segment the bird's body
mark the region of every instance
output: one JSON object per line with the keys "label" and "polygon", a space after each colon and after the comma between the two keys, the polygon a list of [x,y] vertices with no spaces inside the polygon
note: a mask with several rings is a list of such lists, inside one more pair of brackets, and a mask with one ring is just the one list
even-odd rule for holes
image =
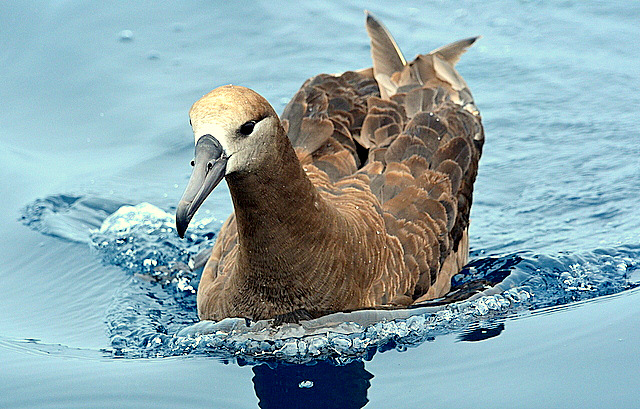
{"label": "bird's body", "polygon": [[218,320],[227,317],[305,319],[331,312],[385,306],[404,306],[441,296],[449,290],[451,277],[466,264],[468,253],[468,229],[472,192],[484,138],[480,117],[467,86],[452,66],[475,39],[462,40],[406,63],[387,30],[369,15],[366,23],[372,42],[373,68],[336,75],[320,75],[308,80],[285,108],[281,122],[268,102],[252,90],[235,86],[219,87],[194,104],[190,114],[196,140],[195,171],[178,210],[178,228],[181,233],[203,199],[224,176],[233,200],[234,212],[223,226],[202,275],[197,297],[199,318]]}

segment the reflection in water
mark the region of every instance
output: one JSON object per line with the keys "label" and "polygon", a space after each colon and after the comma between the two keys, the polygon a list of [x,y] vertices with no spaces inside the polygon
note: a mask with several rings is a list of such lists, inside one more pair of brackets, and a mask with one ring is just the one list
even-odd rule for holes
{"label": "reflection in water", "polygon": [[259,407],[263,409],[277,408],[281,409],[296,408],[324,408],[328,409],[335,408],[347,409],[364,407],[368,401],[367,392],[373,375],[365,370],[363,361],[355,361],[343,366],[339,366],[323,361],[312,365],[275,364],[275,367],[264,364],[253,367],[254,376],[253,380],[255,392],[259,400]]}

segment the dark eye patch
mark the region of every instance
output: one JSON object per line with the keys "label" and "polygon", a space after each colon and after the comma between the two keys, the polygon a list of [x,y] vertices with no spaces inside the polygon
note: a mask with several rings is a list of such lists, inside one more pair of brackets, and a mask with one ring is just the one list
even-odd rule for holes
{"label": "dark eye patch", "polygon": [[253,131],[256,123],[257,122],[252,120],[247,122],[240,126],[239,131],[242,135],[249,136]]}

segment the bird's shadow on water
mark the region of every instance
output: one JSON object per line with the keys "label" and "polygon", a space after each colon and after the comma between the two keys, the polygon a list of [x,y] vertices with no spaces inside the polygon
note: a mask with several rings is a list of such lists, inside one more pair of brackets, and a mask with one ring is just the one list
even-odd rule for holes
{"label": "bird's shadow on water", "polygon": [[263,409],[316,408],[330,409],[335,408],[347,409],[364,407],[368,403],[367,392],[373,375],[366,370],[363,361],[354,361],[344,365],[338,365],[324,361],[309,365],[296,365],[280,363],[274,364],[261,364],[252,368],[254,375],[253,380],[255,393],[259,401],[259,407]]}

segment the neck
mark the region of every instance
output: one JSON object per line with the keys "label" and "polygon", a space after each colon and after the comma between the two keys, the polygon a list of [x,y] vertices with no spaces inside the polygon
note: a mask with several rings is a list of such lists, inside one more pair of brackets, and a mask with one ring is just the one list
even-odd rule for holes
{"label": "neck", "polygon": [[281,130],[267,153],[269,160],[264,160],[256,170],[249,172],[237,172],[227,176],[227,181],[233,201],[238,231],[238,250],[235,273],[240,280],[257,285],[261,283],[269,283],[269,287],[278,287],[275,283],[284,282],[291,286],[291,280],[296,280],[309,269],[299,261],[305,255],[304,249],[315,242],[322,223],[322,213],[326,205],[305,173],[288,139]]}
{"label": "neck", "polygon": [[238,236],[238,246],[228,283],[229,295],[228,301],[238,315],[260,319],[301,310],[317,313],[361,307],[373,302],[367,293],[376,277],[374,262],[379,253],[388,252],[386,239],[379,232],[384,231],[384,223],[381,216],[372,205],[366,189],[361,195],[348,196],[348,204],[330,194],[320,194],[305,173],[288,139],[281,129],[275,143],[269,145],[270,152],[264,152],[269,158],[251,172],[237,172],[227,175],[227,182],[233,199]]}

